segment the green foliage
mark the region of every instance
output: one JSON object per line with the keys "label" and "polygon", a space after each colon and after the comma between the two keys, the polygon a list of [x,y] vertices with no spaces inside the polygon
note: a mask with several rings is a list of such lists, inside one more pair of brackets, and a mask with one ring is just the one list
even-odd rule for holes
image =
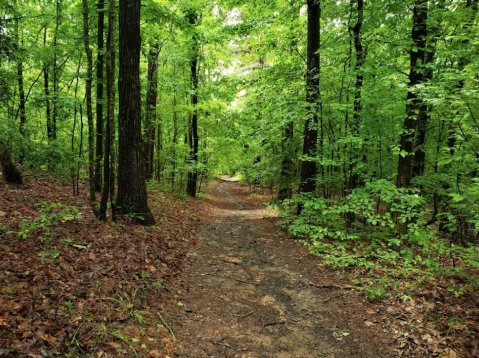
{"label": "green foliage", "polygon": [[[479,249],[475,246],[456,245],[449,237],[439,232],[437,226],[427,225],[431,212],[426,202],[417,189],[396,188],[394,184],[384,179],[369,183],[338,201],[303,195],[294,199],[304,207],[301,216],[288,215],[281,223],[285,227],[302,242],[307,245],[311,254],[323,257],[323,263],[336,268],[346,268],[355,267],[364,271],[384,270],[405,276],[414,275],[421,275],[424,279],[436,282],[443,277],[465,277],[467,267],[478,267]],[[364,290],[373,298],[380,298],[384,293],[383,284],[374,284]],[[467,277],[470,284],[477,284],[479,277]],[[462,292],[454,290],[455,294]]]}
{"label": "green foliage", "polygon": [[81,214],[76,206],[64,206],[59,203],[53,203],[49,204],[46,202],[42,202],[34,205],[40,207],[40,214],[31,220],[23,219],[19,231],[10,231],[6,233],[16,233],[16,237],[25,239],[31,237],[37,237],[42,243],[53,238],[52,234],[58,224],[77,219],[81,217]]}

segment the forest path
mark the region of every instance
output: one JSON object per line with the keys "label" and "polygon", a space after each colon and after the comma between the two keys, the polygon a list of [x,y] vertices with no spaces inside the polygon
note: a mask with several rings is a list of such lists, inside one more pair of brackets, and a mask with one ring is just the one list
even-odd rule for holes
{"label": "forest path", "polygon": [[386,347],[387,337],[374,322],[365,322],[364,311],[374,307],[364,301],[364,296],[352,290],[339,288],[333,285],[347,285],[339,279],[336,271],[318,270],[317,266],[318,260],[309,256],[304,248],[294,244],[280,232],[271,220],[265,218],[274,214],[252,204],[248,199],[248,188],[236,182],[222,181],[214,184],[207,203],[212,209],[211,221],[201,227],[198,247],[191,249],[189,262],[177,282],[178,304],[170,310],[175,317],[168,317],[176,334],[179,346],[175,355],[182,357],[244,357],[272,358],[291,357],[395,357]]}

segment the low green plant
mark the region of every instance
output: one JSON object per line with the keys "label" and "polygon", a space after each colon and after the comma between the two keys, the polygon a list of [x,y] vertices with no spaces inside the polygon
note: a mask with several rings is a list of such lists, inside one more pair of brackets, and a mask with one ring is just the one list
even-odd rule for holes
{"label": "low green plant", "polygon": [[[438,231],[437,226],[429,225],[428,219],[433,216],[426,202],[417,189],[397,188],[395,184],[386,180],[377,180],[357,189],[342,199],[333,201],[308,195],[297,196],[293,201],[302,207],[301,215],[286,214],[279,224],[290,231],[298,241],[308,246],[309,251],[314,255],[323,257],[322,264],[345,269],[353,267],[365,272],[378,270],[405,277],[416,274],[431,282],[435,282],[441,277],[457,277],[463,275],[465,265],[479,267],[479,249],[472,245],[457,245]],[[381,298],[386,295],[381,282],[363,288],[370,298],[375,299]],[[464,293],[464,288],[450,283],[450,290],[455,294]],[[479,277],[467,277],[470,284],[477,284]],[[451,230],[456,230],[453,219],[449,218]],[[456,200],[466,200],[462,197]]]}

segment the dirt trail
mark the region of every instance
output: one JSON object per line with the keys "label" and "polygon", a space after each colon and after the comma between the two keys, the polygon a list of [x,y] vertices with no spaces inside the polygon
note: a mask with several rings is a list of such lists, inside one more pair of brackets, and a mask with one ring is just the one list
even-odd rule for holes
{"label": "dirt trail", "polygon": [[238,183],[224,181],[215,184],[208,202],[213,208],[213,220],[201,228],[199,245],[190,252],[190,261],[178,282],[178,305],[173,310],[175,317],[169,317],[177,337],[179,346],[176,355],[180,357],[252,357],[270,358],[295,357],[392,357],[396,356],[387,348],[387,336],[374,321],[365,323],[364,313],[368,310],[372,314],[373,306],[364,301],[364,296],[354,291],[333,286],[348,285],[340,281],[334,271],[321,271],[317,269],[317,259],[309,257],[304,249],[289,242],[265,216],[273,214],[248,203],[246,194],[248,189]]}

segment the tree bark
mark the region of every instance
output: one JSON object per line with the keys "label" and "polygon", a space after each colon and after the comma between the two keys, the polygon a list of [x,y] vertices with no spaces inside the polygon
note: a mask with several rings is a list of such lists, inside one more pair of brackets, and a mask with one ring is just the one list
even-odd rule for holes
{"label": "tree bark", "polygon": [[119,79],[118,83],[119,95],[119,156],[118,179],[118,193],[117,204],[119,213],[133,215],[135,220],[147,225],[156,223],[148,206],[142,149],[141,114],[140,77],[139,78],[141,41],[140,34],[140,16],[141,0],[120,0],[119,21]]}
{"label": "tree bark", "polygon": [[22,184],[23,182],[21,173],[12,161],[11,156],[10,148],[7,147],[4,143],[0,141],[0,166],[2,170],[4,178],[8,183],[17,184]]}
{"label": "tree bark", "polygon": [[[359,143],[360,135],[360,126],[362,115],[361,116],[362,106],[362,89],[364,78],[362,71],[362,67],[366,58],[366,54],[363,48],[361,38],[361,29],[363,24],[364,14],[364,5],[363,0],[357,0],[357,13],[358,19],[356,25],[352,28],[354,45],[356,54],[356,62],[355,67],[356,77],[355,88],[354,105],[353,122],[351,126],[352,135],[355,137],[357,142],[354,144],[356,148],[352,154],[352,162],[350,170],[351,172],[349,185],[349,189],[352,190],[357,187],[362,179],[360,176],[358,166],[360,159],[360,147]],[[354,0],[351,1],[353,4]]]}
{"label": "tree bark", "polygon": [[[320,95],[319,85],[320,65],[320,56],[319,52],[320,44],[320,23],[321,9],[319,1],[313,0],[307,0],[308,15],[307,54],[306,92],[307,90],[306,100],[309,105],[309,112],[304,127],[303,156],[309,157],[303,159],[301,163],[301,181],[299,189],[300,193],[315,193],[316,189],[316,182],[317,166],[314,158],[317,154],[318,128],[318,110]],[[301,211],[301,205],[298,208],[298,215]]]}
{"label": "tree bark", "polygon": [[[44,75],[44,87],[45,99],[46,113],[47,133],[49,133],[49,129],[51,125],[52,118],[51,117],[50,91],[49,86],[49,67],[45,61],[44,64],[44,68],[45,66]],[[47,29],[45,26],[44,33],[44,46],[46,49],[47,41]]]}
{"label": "tree bark", "polygon": [[[411,181],[414,156],[415,140],[417,123],[426,120],[424,117],[426,115],[424,102],[417,93],[409,90],[407,95],[406,114],[400,138],[400,149],[401,153],[399,156],[396,186],[399,188],[405,188],[409,187]],[[413,15],[412,34],[411,34],[414,45],[410,52],[410,62],[409,85],[411,88],[422,83],[426,80],[424,69],[424,64],[427,41],[427,12],[428,0],[416,0],[414,4]]]}
{"label": "tree bark", "polygon": [[90,201],[94,212],[97,217],[99,216],[98,208],[95,195],[94,174],[94,129],[92,107],[92,70],[93,66],[92,53],[89,42],[89,30],[88,17],[89,13],[88,8],[88,0],[82,0],[83,6],[83,37],[87,61],[87,76],[85,85],[86,101],[87,109],[88,137],[89,171]]}
{"label": "tree bark", "polygon": [[[198,102],[197,96],[198,82],[198,74],[197,70],[198,58],[198,41],[195,33],[192,39],[193,43],[190,63],[192,85],[191,104],[194,109],[191,121],[190,134],[190,164],[191,168],[188,172],[187,188],[186,189],[188,195],[192,197],[196,197],[198,174],[197,168],[198,166],[198,150],[199,144],[197,122],[197,113],[196,106]],[[190,12],[189,17],[189,24],[196,27],[197,16],[194,12]]]}
{"label": "tree bark", "polygon": [[95,168],[94,183],[96,192],[100,192],[102,187],[102,169],[101,165],[103,154],[103,135],[104,121],[103,114],[104,86],[103,82],[104,60],[105,55],[104,54],[104,0],[100,0],[97,4],[98,14],[97,45],[98,53],[97,57],[96,74],[97,81],[96,86],[96,147]]}
{"label": "tree bark", "polygon": [[115,100],[115,69],[116,65],[115,58],[116,20],[115,0],[110,0],[108,8],[108,22],[107,41],[106,64],[106,68],[107,84],[106,88],[107,100],[107,116],[106,137],[104,155],[104,183],[102,191],[102,195],[100,205],[100,219],[107,220],[106,212],[107,208],[108,196],[110,198],[112,213],[112,221],[116,220],[115,185],[115,124],[114,120]]}
{"label": "tree bark", "polygon": [[155,128],[157,100],[158,82],[158,67],[157,60],[159,48],[158,42],[156,42],[149,52],[148,63],[148,86],[146,100],[145,134],[144,143],[144,150],[145,168],[146,180],[150,180],[153,179],[154,167],[154,163],[155,137],[156,133]]}
{"label": "tree bark", "polygon": [[278,200],[283,201],[292,197],[292,187],[291,182],[293,174],[293,137],[294,125],[293,121],[289,119],[285,127],[284,133],[284,137],[281,144],[282,153],[281,174],[279,184],[280,186],[278,194]]}
{"label": "tree bark", "polygon": [[57,60],[58,56],[58,33],[60,21],[60,12],[61,2],[60,0],[56,0],[56,23],[54,35],[54,48],[53,71],[53,111],[52,116],[50,122],[47,122],[47,134],[49,141],[56,140],[57,136],[57,128],[58,106],[58,78],[59,72]]}

